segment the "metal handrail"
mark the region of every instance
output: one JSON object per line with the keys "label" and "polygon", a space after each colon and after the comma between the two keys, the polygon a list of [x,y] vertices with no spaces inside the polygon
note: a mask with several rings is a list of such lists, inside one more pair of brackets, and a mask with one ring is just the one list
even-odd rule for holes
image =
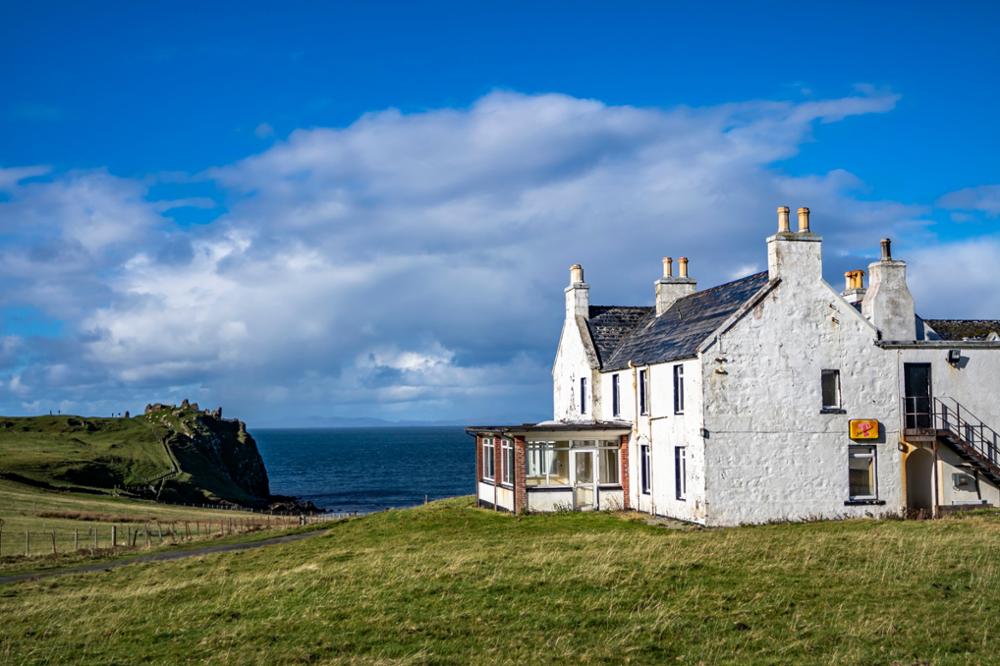
{"label": "metal handrail", "polygon": [[[929,417],[929,421],[935,429],[949,432],[962,444],[984,458],[994,466],[998,466],[1000,446],[1000,434],[977,417],[955,399],[949,397],[941,398],[935,397],[929,401],[930,413],[911,411],[906,414],[917,418],[916,422],[928,422],[918,417]],[[921,399],[927,400],[926,396]]]}

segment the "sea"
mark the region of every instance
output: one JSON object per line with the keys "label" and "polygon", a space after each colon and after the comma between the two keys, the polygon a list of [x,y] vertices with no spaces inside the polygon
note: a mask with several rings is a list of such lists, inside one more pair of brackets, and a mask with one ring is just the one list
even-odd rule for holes
{"label": "sea", "polygon": [[475,441],[460,427],[365,427],[360,428],[273,429],[253,429],[252,433],[266,465],[272,494],[288,495],[311,501],[326,511],[366,513],[421,504],[426,501],[475,493]]}

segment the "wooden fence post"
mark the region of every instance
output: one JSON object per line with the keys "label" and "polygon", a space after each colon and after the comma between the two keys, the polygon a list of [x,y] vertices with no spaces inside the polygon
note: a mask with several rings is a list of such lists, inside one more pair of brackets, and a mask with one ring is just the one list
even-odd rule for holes
{"label": "wooden fence post", "polygon": [[74,528],[74,552],[80,551],[79,550],[79,528]]}
{"label": "wooden fence post", "polygon": [[112,524],[111,529],[111,545],[112,551],[117,545],[117,526]]}
{"label": "wooden fence post", "polygon": [[28,529],[25,529],[25,556],[28,557],[30,556],[30,533]]}
{"label": "wooden fence post", "polygon": [[56,541],[56,535],[55,530],[51,530],[51,534],[52,554],[55,555],[57,554]]}
{"label": "wooden fence post", "polygon": [[93,535],[92,533],[93,539],[93,550],[96,551],[99,545],[98,540],[98,532],[96,526],[92,529]]}
{"label": "wooden fence post", "polygon": [[151,545],[150,540],[149,527],[148,523],[144,523],[145,544],[148,549]]}

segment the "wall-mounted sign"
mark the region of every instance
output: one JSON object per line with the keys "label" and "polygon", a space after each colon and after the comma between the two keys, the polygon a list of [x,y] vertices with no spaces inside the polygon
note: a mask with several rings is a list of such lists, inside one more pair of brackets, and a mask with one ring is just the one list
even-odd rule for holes
{"label": "wall-mounted sign", "polygon": [[860,440],[870,440],[877,439],[879,435],[879,424],[877,420],[873,419],[853,419],[849,421],[849,435],[851,439]]}

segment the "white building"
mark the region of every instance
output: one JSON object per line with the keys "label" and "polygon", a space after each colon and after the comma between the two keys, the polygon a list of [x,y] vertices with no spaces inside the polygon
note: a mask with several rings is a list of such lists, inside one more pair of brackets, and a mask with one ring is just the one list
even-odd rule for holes
{"label": "white building", "polygon": [[699,292],[682,257],[675,277],[671,258],[664,259],[664,276],[655,282],[655,307],[592,306],[581,266],[571,266],[565,318],[553,368],[554,420],[537,424],[469,427],[477,442],[477,492],[481,505],[517,512],[565,509],[629,509],[710,525],[910,513],[933,515],[952,507],[1000,503],[1000,438],[991,426],[1000,427],[1000,321],[921,319],[906,285],[905,262],[892,259],[888,239],[882,242],[882,258],[868,267],[869,286],[863,287],[863,271],[848,272],[846,289],[840,294],[822,279],[821,238],[810,230],[808,208],[798,210],[798,232],[789,230],[789,208],[778,208],[778,232],[766,240],[769,270]]}

